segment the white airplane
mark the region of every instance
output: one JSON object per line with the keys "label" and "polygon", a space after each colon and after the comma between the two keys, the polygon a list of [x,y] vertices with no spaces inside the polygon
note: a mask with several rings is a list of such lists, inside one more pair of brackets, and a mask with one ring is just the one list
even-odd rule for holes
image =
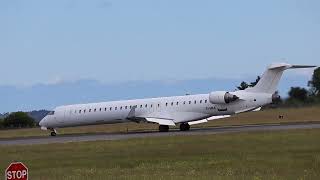
{"label": "white airplane", "polygon": [[191,125],[208,122],[209,120],[225,118],[235,114],[251,111],[256,111],[260,110],[262,106],[269,104],[280,98],[279,96],[275,94],[278,84],[284,70],[298,68],[311,68],[317,66],[292,65],[284,63],[277,63],[269,66],[256,86],[241,90],[232,92],[222,91],[215,91],[208,94],[202,94],[166,97],[118,101],[84,104],[70,105],[57,107],[41,120],[39,124],[42,130],[51,130],[51,136],[56,136],[58,128],[80,126],[86,125],[105,124],[132,122],[142,122],[155,123],[159,124],[159,132],[167,132],[170,126],[175,126],[180,123],[180,131],[188,131]]}

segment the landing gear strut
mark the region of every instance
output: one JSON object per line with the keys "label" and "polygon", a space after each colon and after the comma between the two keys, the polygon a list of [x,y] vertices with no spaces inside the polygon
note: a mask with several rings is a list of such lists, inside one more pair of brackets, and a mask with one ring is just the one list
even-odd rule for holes
{"label": "landing gear strut", "polygon": [[54,132],[51,132],[51,136],[53,136],[53,137],[57,135],[56,132],[52,131]]}
{"label": "landing gear strut", "polygon": [[57,135],[57,131],[55,129],[51,129],[51,131],[50,135],[53,137]]}
{"label": "landing gear strut", "polygon": [[159,128],[159,132],[168,132],[169,130],[169,126],[167,125],[160,125]]}
{"label": "landing gear strut", "polygon": [[181,123],[180,126],[180,131],[186,131],[190,130],[190,125],[187,123]]}

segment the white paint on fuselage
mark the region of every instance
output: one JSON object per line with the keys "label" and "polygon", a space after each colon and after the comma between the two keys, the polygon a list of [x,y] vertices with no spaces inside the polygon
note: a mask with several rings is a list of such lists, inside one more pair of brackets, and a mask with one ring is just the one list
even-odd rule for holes
{"label": "white paint on fuselage", "polygon": [[212,116],[225,115],[231,115],[241,111],[245,111],[249,109],[253,109],[270,103],[272,95],[260,93],[250,93],[242,91],[237,91],[232,93],[242,98],[240,100],[227,104],[213,104],[209,102],[209,94],[204,94],[180,96],[167,97],[144,99],[104,102],[100,103],[81,104],[61,106],[54,109],[54,114],[46,116],[40,123],[40,126],[51,128],[57,128],[97,124],[107,124],[129,122],[127,118],[130,111],[130,107],[137,106],[135,112],[135,116],[139,117],[152,116],[157,117],[157,115],[167,118],[162,116],[167,116],[172,119],[176,123],[189,122],[204,119]]}

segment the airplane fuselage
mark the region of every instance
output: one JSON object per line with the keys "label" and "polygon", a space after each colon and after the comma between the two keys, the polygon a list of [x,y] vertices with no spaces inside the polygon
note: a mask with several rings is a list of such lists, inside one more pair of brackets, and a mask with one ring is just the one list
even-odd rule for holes
{"label": "airplane fuselage", "polygon": [[131,122],[130,118],[128,116],[132,108],[135,107],[135,117],[156,116],[167,116],[173,119],[174,123],[181,123],[200,120],[213,116],[229,115],[252,110],[264,105],[272,102],[272,94],[258,93],[244,93],[241,91],[237,91],[232,94],[234,94],[242,97],[242,99],[238,101],[225,104],[212,104],[209,99],[209,94],[204,94],[168,97],[132,100],[116,101],[97,103],[84,104],[61,106],[54,109],[54,114],[46,116],[41,122],[41,126],[52,129],[56,128],[78,126],[85,125],[118,123]]}

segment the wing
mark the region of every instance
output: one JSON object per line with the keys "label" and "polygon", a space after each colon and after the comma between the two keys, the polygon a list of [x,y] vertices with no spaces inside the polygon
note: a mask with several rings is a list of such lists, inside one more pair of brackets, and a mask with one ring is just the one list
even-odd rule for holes
{"label": "wing", "polygon": [[[190,112],[153,112],[153,113],[143,116],[146,120],[148,122],[155,122],[161,125],[166,125],[175,126],[175,123],[183,123],[188,122],[190,125],[203,123],[207,122],[208,119],[205,119],[198,121],[199,118],[197,117],[209,117],[205,114]],[[189,121],[192,119],[194,119],[193,121]]]}
{"label": "wing", "polygon": [[230,115],[222,115],[218,116],[213,116],[209,118],[208,117],[208,121],[220,119],[222,119],[227,118],[232,116]]}
{"label": "wing", "polygon": [[244,109],[242,110],[234,112],[237,114],[247,112],[253,111],[256,112],[261,110],[261,107],[256,107],[252,108]]}
{"label": "wing", "polygon": [[208,120],[206,119],[202,119],[204,120],[192,121],[193,122],[188,122],[189,125],[193,125],[200,124],[208,122]]}
{"label": "wing", "polygon": [[170,115],[165,113],[161,113],[159,112],[150,114],[146,116],[136,116],[135,113],[136,106],[132,108],[128,115],[127,119],[136,122],[146,122],[157,123],[161,125],[166,125],[175,126],[175,122],[172,120],[175,118],[170,117]]}
{"label": "wing", "polygon": [[157,123],[161,125],[166,125],[175,126],[175,122],[174,124],[173,120],[169,119],[155,118],[146,118],[144,119],[148,122]]}
{"label": "wing", "polygon": [[208,122],[208,121],[220,119],[231,117],[230,115],[223,115],[219,116],[213,116],[206,119],[196,121],[188,122],[189,125],[194,125]]}

